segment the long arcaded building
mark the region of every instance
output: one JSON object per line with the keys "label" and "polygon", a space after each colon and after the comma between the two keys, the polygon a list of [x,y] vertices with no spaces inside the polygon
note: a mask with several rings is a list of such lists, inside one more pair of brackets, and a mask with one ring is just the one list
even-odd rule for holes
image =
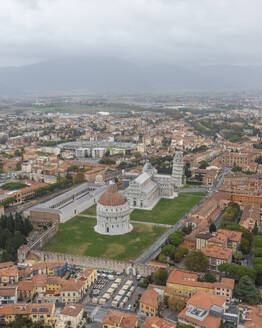
{"label": "long arcaded building", "polygon": [[24,212],[24,216],[29,217],[31,221],[34,225],[43,225],[50,221],[54,222],[63,223],[67,221],[76,215],[95,204],[99,198],[106,188],[104,185],[89,183],[84,183],[44,203],[38,204],[28,209]]}

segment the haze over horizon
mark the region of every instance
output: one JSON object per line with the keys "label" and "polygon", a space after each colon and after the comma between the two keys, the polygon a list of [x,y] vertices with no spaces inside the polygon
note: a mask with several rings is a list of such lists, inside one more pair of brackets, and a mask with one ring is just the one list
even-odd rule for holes
{"label": "haze over horizon", "polygon": [[0,95],[58,92],[122,93],[188,90],[239,90],[260,89],[262,84],[262,46],[260,41],[262,32],[262,22],[260,18],[262,2],[258,0],[249,1],[245,0],[114,0],[30,0],[10,0],[0,2]]}
{"label": "haze over horizon", "polygon": [[258,0],[249,1],[245,0],[131,0],[95,0],[11,0],[0,2],[0,67],[19,66],[48,60],[56,58],[86,56],[110,56],[125,59],[135,63],[147,63],[191,66],[212,65],[262,65],[262,46],[259,40],[262,33],[262,22],[260,18],[260,13],[262,9],[262,2]]}

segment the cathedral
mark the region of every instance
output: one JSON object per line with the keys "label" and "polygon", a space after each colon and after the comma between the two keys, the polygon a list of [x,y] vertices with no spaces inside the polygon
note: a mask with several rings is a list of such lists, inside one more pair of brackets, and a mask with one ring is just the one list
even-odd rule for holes
{"label": "cathedral", "polygon": [[131,208],[136,208],[150,210],[156,205],[161,198],[167,198],[172,199],[178,196],[176,191],[175,193],[175,188],[181,188],[182,184],[183,174],[183,165],[184,163],[183,154],[181,151],[177,151],[174,156],[173,162],[172,175],[168,175],[158,174],[157,170],[147,161],[143,168],[143,173],[139,175],[135,174],[128,175],[130,180],[128,188],[123,192]]}
{"label": "cathedral", "polygon": [[108,235],[120,235],[132,231],[133,227],[130,223],[130,208],[136,208],[150,210],[154,207],[161,198],[165,198],[172,199],[178,196],[175,189],[182,187],[183,171],[183,152],[176,152],[173,161],[172,175],[166,175],[158,174],[157,170],[147,161],[143,168],[143,173],[139,175],[137,174],[127,173],[126,176],[129,181],[128,187],[121,193],[119,193],[116,184],[112,183],[109,184],[106,191],[102,194],[97,203],[97,223],[94,229],[97,233]]}

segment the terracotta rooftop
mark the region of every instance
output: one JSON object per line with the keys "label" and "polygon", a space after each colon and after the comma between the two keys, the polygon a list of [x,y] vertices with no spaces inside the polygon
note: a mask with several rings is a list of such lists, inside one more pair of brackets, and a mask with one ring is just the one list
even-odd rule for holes
{"label": "terracotta rooftop", "polygon": [[[219,328],[221,320],[222,319],[209,315],[203,320],[199,320],[190,316],[190,317],[186,314],[187,310],[187,308],[185,308],[179,313],[178,318],[183,320],[187,320],[187,324],[194,323],[197,327],[202,326],[200,327],[211,328]],[[191,322],[188,322],[189,321]]]}
{"label": "terracotta rooftop", "polygon": [[198,291],[188,300],[187,304],[193,305],[206,310],[210,310],[210,309],[213,305],[222,306],[223,306],[226,301],[226,298],[222,296],[213,295],[213,294],[206,292],[202,291]]}
{"label": "terracotta rooftop", "polygon": [[6,277],[14,276],[18,276],[18,270],[16,266],[13,266],[11,267],[0,269],[0,276],[8,276]]}
{"label": "terracotta rooftop", "polygon": [[[35,313],[33,314],[39,313],[43,314],[43,313],[47,314],[51,314],[53,307],[54,309],[54,304],[48,303],[43,303],[39,304],[33,303],[35,304],[22,303],[18,303],[20,304],[9,304],[0,306],[0,315],[17,315],[22,314],[20,315]],[[45,311],[42,310],[45,309]]]}
{"label": "terracotta rooftop", "polygon": [[113,184],[108,186],[107,190],[103,193],[98,201],[101,205],[108,206],[117,206],[125,204],[126,201],[125,200],[122,195],[118,192],[117,185],[115,184]]}
{"label": "terracotta rooftop", "polygon": [[234,280],[229,278],[222,278],[220,282],[210,283],[206,282],[202,282],[198,280],[198,275],[199,274],[180,270],[173,270],[170,274],[168,278],[167,283],[175,284],[179,284],[183,285],[207,288],[211,289],[216,287],[233,289],[234,287]]}
{"label": "terracotta rooftop", "polygon": [[68,303],[60,313],[60,314],[68,316],[76,317],[84,308],[82,304],[70,303]]}
{"label": "terracotta rooftop", "polygon": [[18,291],[30,291],[34,290],[34,282],[32,281],[19,281],[18,284]]}
{"label": "terracotta rooftop", "polygon": [[232,249],[222,247],[215,245],[208,245],[208,246],[204,248],[203,253],[208,257],[210,257],[218,259],[228,260],[232,254]]}
{"label": "terracotta rooftop", "polygon": [[0,287],[0,295],[1,297],[6,296],[11,297],[15,296],[17,287],[15,286],[2,286],[4,287]]}
{"label": "terracotta rooftop", "polygon": [[255,328],[262,327],[262,305],[258,305],[256,306],[248,306],[248,312],[246,318],[245,327],[248,328]]}
{"label": "terracotta rooftop", "polygon": [[152,288],[150,287],[145,290],[140,299],[140,301],[141,303],[149,305],[154,308],[158,308],[158,303],[159,305],[158,298],[158,293]]}
{"label": "terracotta rooftop", "polygon": [[106,315],[102,322],[103,325],[107,325],[112,326],[124,328],[134,328],[139,318],[137,315],[131,314],[126,314],[122,312],[114,311],[108,311]]}
{"label": "terracotta rooftop", "polygon": [[143,323],[140,328],[175,328],[176,326],[176,324],[175,323],[164,319],[159,317],[154,317],[154,316],[152,317],[148,317]]}

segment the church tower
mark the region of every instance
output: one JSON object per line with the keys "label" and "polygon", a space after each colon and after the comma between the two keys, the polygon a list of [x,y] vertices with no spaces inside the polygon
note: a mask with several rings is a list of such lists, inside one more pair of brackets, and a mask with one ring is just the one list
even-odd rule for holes
{"label": "church tower", "polygon": [[179,188],[182,186],[183,172],[184,161],[183,152],[181,151],[176,151],[174,155],[173,162],[172,177],[172,181],[175,187]]}

